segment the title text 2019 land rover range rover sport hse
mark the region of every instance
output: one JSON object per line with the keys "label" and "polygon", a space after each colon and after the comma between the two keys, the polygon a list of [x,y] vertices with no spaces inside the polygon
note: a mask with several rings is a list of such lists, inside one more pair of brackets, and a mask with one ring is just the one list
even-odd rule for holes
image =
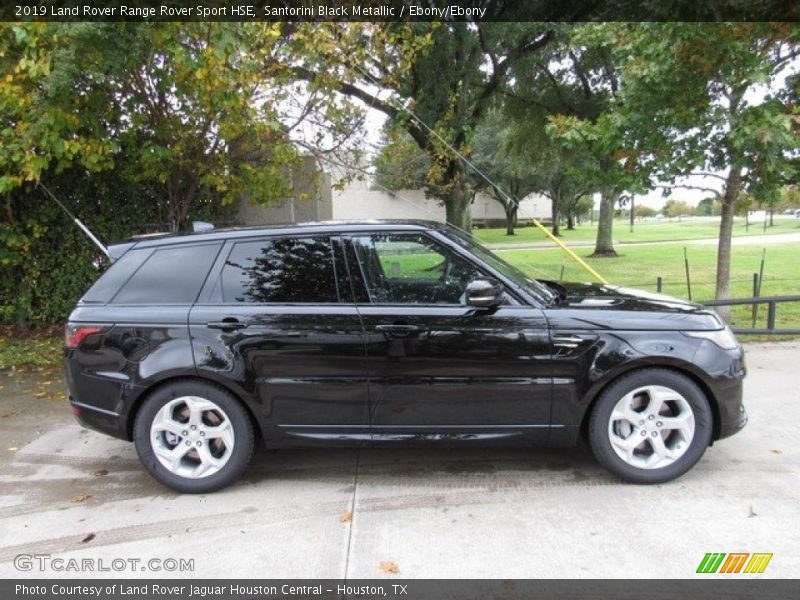
{"label": "title text 2019 land rover range rover sport hse", "polygon": [[730,331],[710,309],[677,299],[609,285],[569,284],[533,280],[453,228],[428,222],[362,222],[231,230],[148,239],[112,246],[116,261],[85,294],[68,319],[65,363],[73,412],[85,426],[134,442],[144,467],[160,482],[182,492],[207,492],[234,482],[248,466],[257,436],[270,447],[355,444],[440,443],[569,446],[585,435],[600,463],[626,481],[658,484],[690,470],[712,442],[742,429],[747,419],[742,404],[743,352]]}

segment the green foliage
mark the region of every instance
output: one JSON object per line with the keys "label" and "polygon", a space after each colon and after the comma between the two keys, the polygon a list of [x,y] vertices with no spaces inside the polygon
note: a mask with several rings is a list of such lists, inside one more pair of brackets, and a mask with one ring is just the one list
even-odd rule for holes
{"label": "green foliage", "polygon": [[402,128],[387,123],[383,131],[383,138],[381,148],[373,162],[375,169],[375,182],[380,186],[389,190],[420,189],[426,185],[426,176],[431,167],[430,159],[419,147],[410,135]]}
{"label": "green foliage", "polygon": [[[53,201],[30,186],[24,186],[6,194],[4,198],[7,220],[0,227],[0,321],[13,323],[19,327],[63,321],[74,303],[106,266],[105,258]],[[82,170],[75,168],[48,177],[48,187],[104,241],[124,239],[158,222],[157,191],[139,185],[123,188],[118,176],[112,172],[99,173],[87,178]],[[134,196],[137,202],[129,201]]]}
{"label": "green foliage", "polygon": [[[742,186],[761,203],[775,203],[781,185],[794,177],[792,160],[800,147],[800,139],[792,129],[794,104],[791,100],[790,78],[785,89],[778,88],[779,76],[799,53],[800,29],[794,23],[651,23],[613,26],[616,52],[624,66],[624,96],[630,113],[646,126],[652,151],[647,160],[662,178],[669,179],[698,170],[727,173],[733,170],[743,173]],[[769,90],[761,87],[770,83],[774,86]]]}
{"label": "green foliage", "polygon": [[644,218],[655,217],[659,212],[645,205],[639,204],[634,207],[634,213],[635,217]]}
{"label": "green foliage", "polygon": [[[366,50],[360,51],[350,62],[362,61],[362,68],[344,68],[340,70],[340,88],[343,93],[360,99],[388,115],[393,125],[405,129],[420,149],[425,153],[430,164],[425,179],[426,193],[444,201],[448,221],[467,230],[471,226],[469,204],[475,193],[471,171],[452,150],[466,156],[471,156],[476,130],[510,78],[512,66],[524,57],[536,54],[550,40],[549,23],[476,23],[416,23],[405,25],[387,24],[371,29],[364,39]],[[368,91],[376,86],[392,93],[391,100]],[[504,7],[493,2],[483,2],[490,15]],[[410,107],[425,124],[421,124],[401,105]],[[416,44],[409,43],[410,38],[418,40]]]}
{"label": "green foliage", "polygon": [[695,209],[686,202],[681,200],[673,199],[669,199],[665,204],[661,210],[662,214],[670,218],[686,216],[690,216],[695,214]]}
{"label": "green foliage", "polygon": [[41,370],[54,368],[59,366],[63,355],[63,335],[55,335],[50,332],[42,332],[35,335],[26,335],[22,336],[16,331],[0,329],[0,373],[5,368],[22,369],[32,369]]}
{"label": "green foliage", "polygon": [[699,202],[696,208],[696,214],[700,216],[710,216],[717,215],[716,209],[715,205],[716,199],[712,197],[708,197],[710,198],[705,198]]}
{"label": "green foliage", "polygon": [[[353,131],[352,121],[361,114],[317,82],[299,85],[288,62],[314,56],[319,40],[313,34],[327,25],[307,24],[290,27],[281,23],[115,23],[45,24],[0,24],[0,202],[4,216],[0,226],[0,319],[24,326],[62,320],[71,304],[97,274],[97,254],[81,232],[31,184],[42,179],[105,242],[152,228],[180,230],[190,217],[212,220],[241,198],[264,203],[287,196],[292,168],[302,159],[298,141],[290,134],[307,119],[326,123],[313,144],[320,149],[323,138],[335,146],[343,143]],[[299,112],[290,116],[278,111],[286,105]]]}

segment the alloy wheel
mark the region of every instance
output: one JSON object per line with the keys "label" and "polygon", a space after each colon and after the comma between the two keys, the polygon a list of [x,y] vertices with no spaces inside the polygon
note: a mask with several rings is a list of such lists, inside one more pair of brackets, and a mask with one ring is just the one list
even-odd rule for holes
{"label": "alloy wheel", "polygon": [[205,478],[221,470],[231,458],[235,441],[233,426],[227,414],[215,403],[205,398],[194,396],[183,396],[171,400],[160,409],[151,423],[150,434],[152,449],[161,465],[172,473],[181,477],[192,479]]}
{"label": "alloy wheel", "polygon": [[695,415],[688,401],[677,391],[665,386],[650,385],[638,388],[628,393],[619,400],[611,413],[608,424],[608,436],[614,451],[623,461],[632,466],[643,469],[657,469],[670,465],[682,457],[690,447],[695,433]]}

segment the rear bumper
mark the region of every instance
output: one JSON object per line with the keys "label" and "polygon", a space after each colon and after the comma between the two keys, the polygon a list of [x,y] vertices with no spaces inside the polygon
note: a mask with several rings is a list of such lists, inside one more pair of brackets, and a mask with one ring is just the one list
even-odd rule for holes
{"label": "rear bumper", "polygon": [[73,414],[81,425],[88,428],[120,439],[129,440],[130,438],[128,434],[125,418],[117,413],[79,402],[70,396],[70,403]]}

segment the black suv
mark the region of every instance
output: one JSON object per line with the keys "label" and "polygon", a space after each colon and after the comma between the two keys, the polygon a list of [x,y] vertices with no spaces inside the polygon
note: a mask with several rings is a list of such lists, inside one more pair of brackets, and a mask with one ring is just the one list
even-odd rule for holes
{"label": "black suv", "polygon": [[134,442],[143,465],[158,481],[181,492],[207,492],[234,482],[246,468],[258,436],[270,447],[321,445],[421,443],[511,443],[559,447],[587,438],[599,462],[623,479],[639,483],[665,482],[689,470],[713,441],[736,433],[747,421],[742,404],[743,352],[727,326],[709,309],[673,298],[609,285],[570,284],[533,280],[456,229],[435,223],[373,221],[230,230],[143,239],[110,247],[116,260],[79,302],[67,322],[65,363],[73,412],[83,425]]}

